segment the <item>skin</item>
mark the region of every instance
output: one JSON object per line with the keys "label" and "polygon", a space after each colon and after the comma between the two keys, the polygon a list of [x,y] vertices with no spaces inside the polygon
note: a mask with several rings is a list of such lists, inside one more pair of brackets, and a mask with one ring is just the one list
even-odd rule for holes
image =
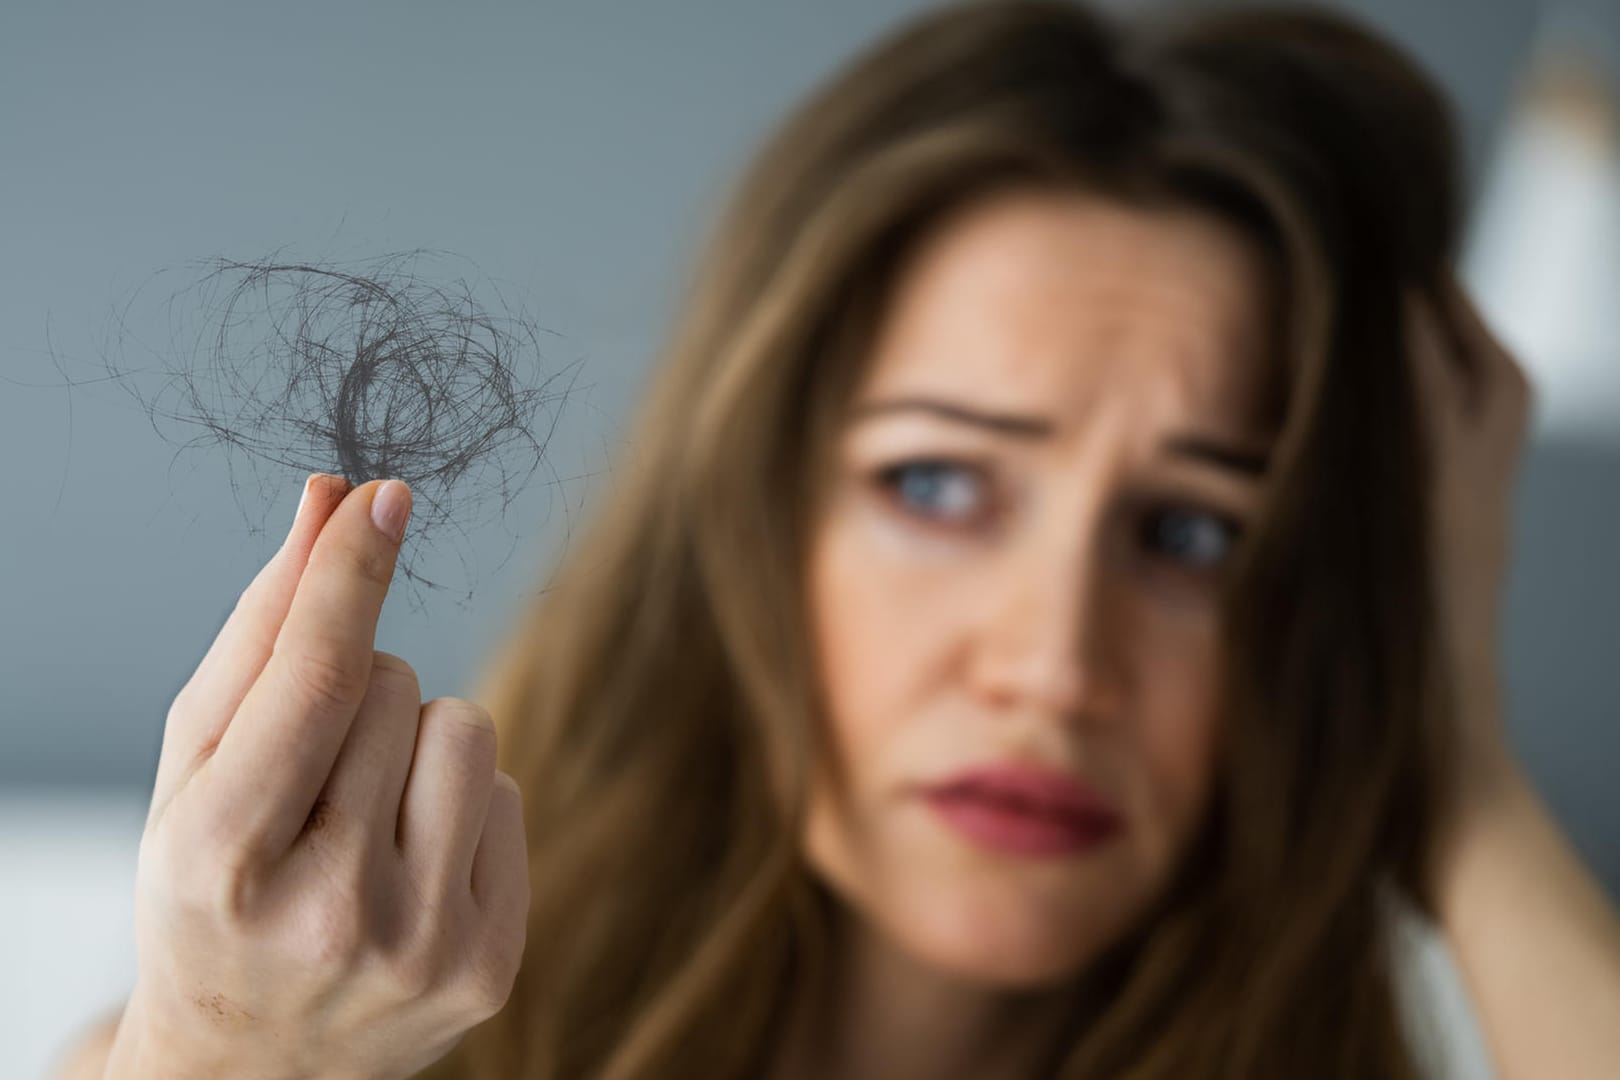
{"label": "skin", "polygon": [[[1239,232],[1199,212],[1133,209],[1076,192],[1006,192],[947,221],[907,269],[851,408],[810,552],[809,596],[834,756],[812,795],[805,842],[812,868],[843,902],[834,995],[807,1007],[796,1028],[801,1075],[987,1077],[1025,1074],[1060,1017],[1064,986],[1145,914],[1168,884],[1206,809],[1220,730],[1217,585],[1260,498],[1260,473],[1180,447],[1191,436],[1262,462],[1268,441],[1253,419],[1267,349],[1264,264]],[[1009,761],[1037,763],[1079,775],[1124,817],[1124,829],[1098,849],[1056,857],[1013,855],[983,847],[946,825],[915,790],[971,766]],[[968,414],[1018,418],[997,426]]]}
{"label": "skin", "polygon": [[415,673],[403,659],[374,649],[376,628],[409,512],[409,490],[399,481],[371,482],[352,490],[336,477],[313,476],[287,541],[247,589],[169,712],[135,883],[138,981],[108,1050],[104,1076],[127,1080],[236,1076],[244,1080],[404,1078],[442,1056],[466,1030],[496,1012],[507,998],[521,959],[529,889],[521,800],[515,781],[496,770],[495,727],[484,709],[456,698],[422,702]]}

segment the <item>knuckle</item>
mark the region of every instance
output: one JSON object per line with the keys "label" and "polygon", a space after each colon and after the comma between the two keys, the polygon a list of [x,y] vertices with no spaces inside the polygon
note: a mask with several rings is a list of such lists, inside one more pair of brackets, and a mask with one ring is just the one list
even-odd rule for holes
{"label": "knuckle", "polygon": [[420,700],[419,677],[412,665],[397,655],[379,650],[374,650],[370,678],[371,685],[416,700]]}
{"label": "knuckle", "polygon": [[211,885],[208,895],[208,912],[225,926],[244,927],[253,923],[260,904],[261,877],[245,860],[225,859],[214,864]]}
{"label": "knuckle", "polygon": [[394,566],[394,556],[391,552],[371,544],[355,544],[347,549],[343,557],[351,571],[363,580],[384,589],[391,583]]}
{"label": "knuckle", "polygon": [[487,937],[468,951],[462,985],[463,993],[469,1004],[481,1017],[487,1017],[499,1011],[510,998],[521,966],[523,943],[504,937]]}
{"label": "knuckle", "polygon": [[517,817],[520,824],[522,820],[521,810],[523,803],[523,792],[521,784],[508,772],[497,769],[493,779],[496,788],[505,790],[515,802],[519,812]]}
{"label": "knuckle", "polygon": [[204,857],[185,860],[190,869],[184,872],[189,876],[183,886],[188,896],[197,898],[210,916],[222,925],[232,927],[246,927],[254,922],[261,907],[265,874],[240,843],[222,844],[217,843],[208,848]]}
{"label": "knuckle", "polygon": [[143,838],[141,848],[142,874],[159,889],[166,901],[177,908],[225,926],[244,925],[253,918],[262,878],[253,852],[226,815],[187,813],[172,807],[156,830]]}
{"label": "knuckle", "polygon": [[318,893],[307,910],[303,932],[303,950],[308,960],[320,970],[329,972],[349,970],[362,957],[368,941],[368,930],[363,909],[349,898],[331,890]]}
{"label": "knuckle", "polygon": [[432,963],[414,958],[398,961],[392,965],[390,978],[394,994],[401,1000],[417,1001],[427,999],[435,992],[437,981],[434,974],[435,968]]}
{"label": "knuckle", "polygon": [[455,697],[439,697],[425,704],[422,711],[422,723],[433,723],[470,748],[494,748],[497,738],[496,726],[490,712],[475,703]]}
{"label": "knuckle", "polygon": [[227,930],[248,928],[254,921],[260,902],[262,879],[254,866],[244,859],[228,854],[193,850],[184,858],[165,857],[158,860],[151,870],[163,906],[173,916]]}
{"label": "knuckle", "polygon": [[334,657],[317,651],[297,657],[288,667],[288,676],[296,693],[322,710],[337,710],[353,707],[361,689],[358,676],[352,669]]}
{"label": "knuckle", "polygon": [[425,998],[437,991],[444,981],[447,961],[442,949],[434,946],[409,950],[396,958],[392,965],[392,978],[401,995],[410,999]]}

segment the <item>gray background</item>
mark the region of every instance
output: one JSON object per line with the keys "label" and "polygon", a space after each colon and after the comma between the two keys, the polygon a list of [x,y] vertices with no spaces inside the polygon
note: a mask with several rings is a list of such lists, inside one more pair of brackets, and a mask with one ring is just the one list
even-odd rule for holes
{"label": "gray background", "polygon": [[[785,108],[844,57],[922,3],[900,0],[473,3],[9,3],[0,25],[0,375],[35,384],[56,381],[46,342],[71,364],[95,359],[110,308],[159,270],[213,255],[253,257],[281,247],[305,257],[352,256],[425,246],[463,254],[557,335],[554,359],[584,358],[588,390],[567,410],[550,463],[564,477],[600,473],[617,447],[626,411],[658,346],[700,230],[743,158]],[[290,474],[243,513],[218,454],[175,455],[131,402],[102,385],[63,390],[0,385],[0,789],[148,792],[166,708],[244,585],[281,539],[302,477]],[[1611,888],[1620,887],[1620,690],[1615,674],[1620,628],[1620,450],[1539,433],[1520,485],[1520,533],[1511,583],[1507,673],[1515,738],[1561,817]],[[457,694],[562,545],[571,511],[593,486],[578,480],[526,491],[506,524],[522,541],[504,568],[480,575],[472,602],[462,607],[428,594],[420,611],[391,597],[378,642],[417,666],[426,696]],[[1528,1],[1349,3],[1406,40],[1460,100],[1475,187],[1537,15]],[[1620,3],[1586,3],[1590,23],[1620,33]],[[477,536],[479,556],[498,562],[510,539]]]}

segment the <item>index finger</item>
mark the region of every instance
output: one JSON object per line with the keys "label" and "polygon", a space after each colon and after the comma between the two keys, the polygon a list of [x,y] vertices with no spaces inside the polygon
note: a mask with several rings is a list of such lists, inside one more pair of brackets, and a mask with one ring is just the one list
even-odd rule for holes
{"label": "index finger", "polygon": [[271,655],[274,640],[288,611],[314,542],[331,513],[350,488],[343,478],[316,473],[307,479],[297,515],[283,544],[242,593],[202,660],[176,697],[165,724],[151,811],[157,815],[200,762],[215,750],[228,723]]}
{"label": "index finger", "polygon": [[295,839],[329,773],[369,682],[377,622],[391,581],[410,504],[410,491],[402,481],[388,480],[365,483],[343,499],[316,540],[265,669],[248,692],[208,765],[212,782],[229,795],[218,811],[231,819],[224,826],[251,845],[279,851]]}

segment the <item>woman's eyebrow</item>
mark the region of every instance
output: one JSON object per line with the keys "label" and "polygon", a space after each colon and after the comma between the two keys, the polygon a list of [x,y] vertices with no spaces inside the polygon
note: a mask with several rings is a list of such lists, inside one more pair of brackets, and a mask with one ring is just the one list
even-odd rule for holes
{"label": "woman's eyebrow", "polygon": [[[851,422],[898,412],[917,411],[982,428],[1001,434],[1024,439],[1040,439],[1050,437],[1054,429],[1053,421],[1038,416],[991,412],[940,399],[914,396],[866,402],[852,409]],[[1179,433],[1164,440],[1163,447],[1169,453],[1256,478],[1264,475],[1269,465],[1269,455],[1266,451],[1203,434]]]}
{"label": "woman's eyebrow", "polygon": [[1038,417],[982,411],[956,403],[931,398],[907,397],[865,403],[854,408],[850,418],[852,423],[869,417],[903,411],[919,411],[980,427],[1015,437],[1036,439],[1049,437],[1053,430],[1052,422]]}
{"label": "woman's eyebrow", "polygon": [[1205,435],[1182,434],[1171,437],[1164,442],[1165,449],[1174,454],[1210,464],[1254,478],[1260,478],[1267,472],[1270,456],[1268,452],[1226,442]]}

